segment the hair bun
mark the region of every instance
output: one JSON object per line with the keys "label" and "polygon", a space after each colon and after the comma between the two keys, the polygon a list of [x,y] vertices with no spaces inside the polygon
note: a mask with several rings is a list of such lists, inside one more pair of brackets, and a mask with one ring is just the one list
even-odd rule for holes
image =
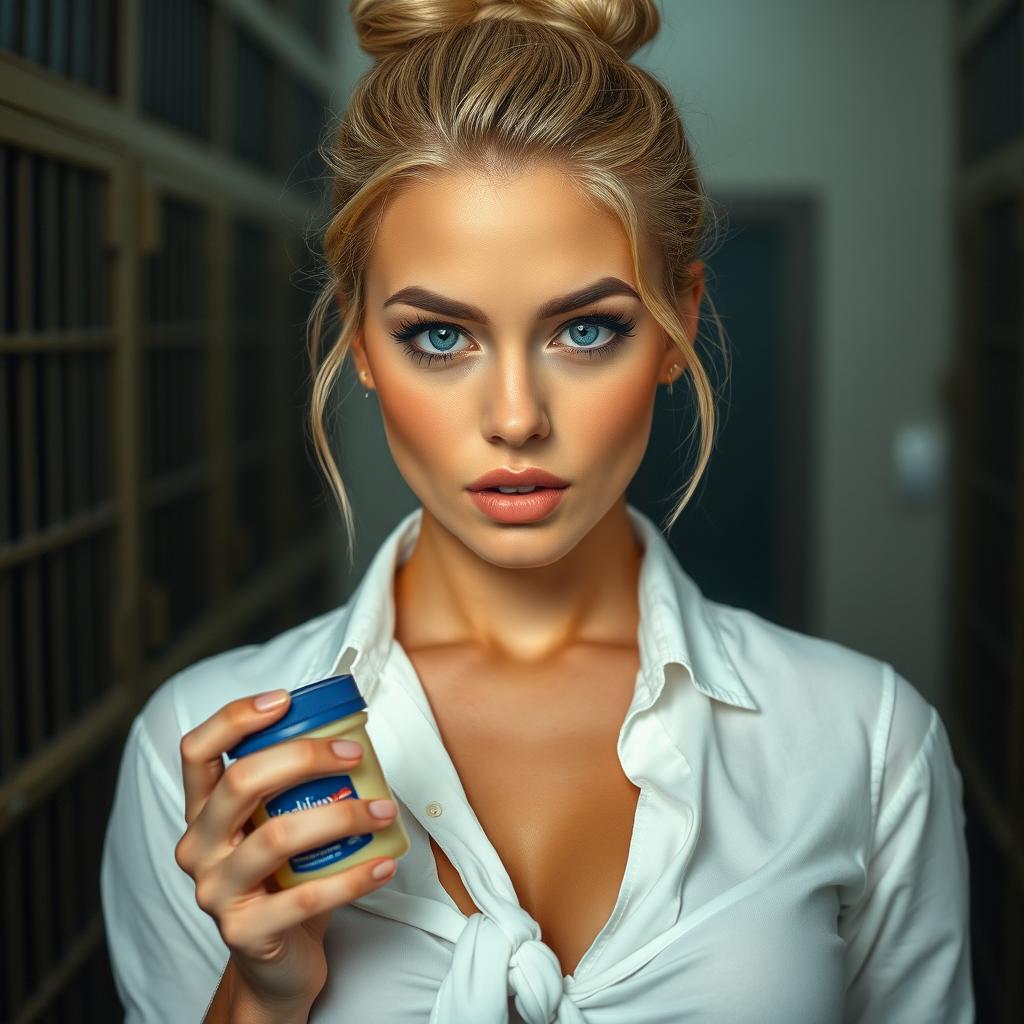
{"label": "hair bun", "polygon": [[404,49],[417,40],[438,32],[486,19],[514,20],[536,22],[567,31],[594,36],[611,46],[623,59],[627,59],[656,34],[659,26],[659,13],[653,0],[350,0],[349,11],[362,49],[376,59]]}

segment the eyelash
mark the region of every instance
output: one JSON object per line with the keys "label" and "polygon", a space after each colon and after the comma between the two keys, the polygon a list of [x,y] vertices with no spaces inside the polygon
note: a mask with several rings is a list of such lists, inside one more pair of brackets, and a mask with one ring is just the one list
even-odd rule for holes
{"label": "eyelash", "polygon": [[[570,326],[583,323],[604,327],[615,332],[615,336],[599,348],[592,349],[563,346],[572,353],[579,353],[587,359],[604,358],[618,348],[626,338],[632,336],[637,320],[623,318],[617,314],[595,313],[574,318],[559,329],[559,334]],[[466,333],[455,325],[447,322],[420,318],[410,320],[403,320],[397,329],[391,333],[398,343],[402,344],[406,354],[420,364],[427,363],[448,362],[462,353],[429,353],[415,347],[411,341],[426,330],[439,327],[451,328],[461,335]]]}

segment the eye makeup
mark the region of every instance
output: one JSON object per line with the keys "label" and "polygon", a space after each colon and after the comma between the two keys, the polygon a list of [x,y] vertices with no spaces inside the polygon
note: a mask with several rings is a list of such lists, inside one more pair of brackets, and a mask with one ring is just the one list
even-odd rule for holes
{"label": "eye makeup", "polygon": [[[563,350],[587,359],[604,358],[610,355],[622,345],[627,337],[632,337],[637,320],[623,317],[616,313],[602,313],[598,312],[575,317],[560,328],[558,334],[562,333],[571,326],[584,325],[605,328],[614,332],[612,338],[602,345],[595,347],[560,345]],[[455,324],[426,318],[414,318],[401,321],[399,327],[390,333],[397,343],[401,344],[409,357],[422,365],[449,362],[462,352],[429,352],[416,346],[413,341],[419,335],[431,329],[446,328],[462,335],[468,334]]]}

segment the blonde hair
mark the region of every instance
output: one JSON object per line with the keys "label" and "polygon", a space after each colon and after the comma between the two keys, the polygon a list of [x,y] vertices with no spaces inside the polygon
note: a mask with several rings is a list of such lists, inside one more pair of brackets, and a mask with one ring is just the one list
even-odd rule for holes
{"label": "blonde hair", "polygon": [[[346,524],[351,562],[354,530],[350,502],[332,453],[325,417],[333,389],[364,314],[363,274],[377,224],[389,198],[404,186],[445,172],[470,170],[512,176],[541,161],[568,169],[582,194],[606,207],[620,219],[629,240],[638,290],[643,303],[680,350],[682,366],[691,379],[701,429],[696,468],[663,528],[669,530],[690,500],[710,459],[716,427],[715,394],[693,340],[686,336],[673,299],[696,283],[690,264],[699,261],[719,219],[701,181],[690,144],[669,92],[657,79],[627,59],[658,32],[659,16],[653,0],[529,0],[490,3],[462,0],[351,0],[350,11],[361,47],[378,61],[356,84],[348,107],[320,147],[331,178],[330,214],[322,234],[322,286],[309,314],[307,336],[313,384],[308,418],[317,459],[327,477]],[[662,281],[649,281],[640,262],[642,237],[662,253],[665,272]],[[342,305],[340,334],[321,352],[324,322],[338,298]],[[722,324],[706,291],[726,359]]]}

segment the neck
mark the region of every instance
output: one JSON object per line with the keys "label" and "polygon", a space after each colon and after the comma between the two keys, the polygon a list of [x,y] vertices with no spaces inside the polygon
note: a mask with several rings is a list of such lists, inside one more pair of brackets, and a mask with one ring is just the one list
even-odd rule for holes
{"label": "neck", "polygon": [[638,582],[643,549],[634,536],[623,497],[565,556],[547,565],[526,568],[497,566],[479,555],[423,508],[420,531],[413,552],[395,573],[396,636],[407,650],[445,645],[472,646],[510,662],[526,665],[550,660],[581,643],[635,645],[638,623]]}

